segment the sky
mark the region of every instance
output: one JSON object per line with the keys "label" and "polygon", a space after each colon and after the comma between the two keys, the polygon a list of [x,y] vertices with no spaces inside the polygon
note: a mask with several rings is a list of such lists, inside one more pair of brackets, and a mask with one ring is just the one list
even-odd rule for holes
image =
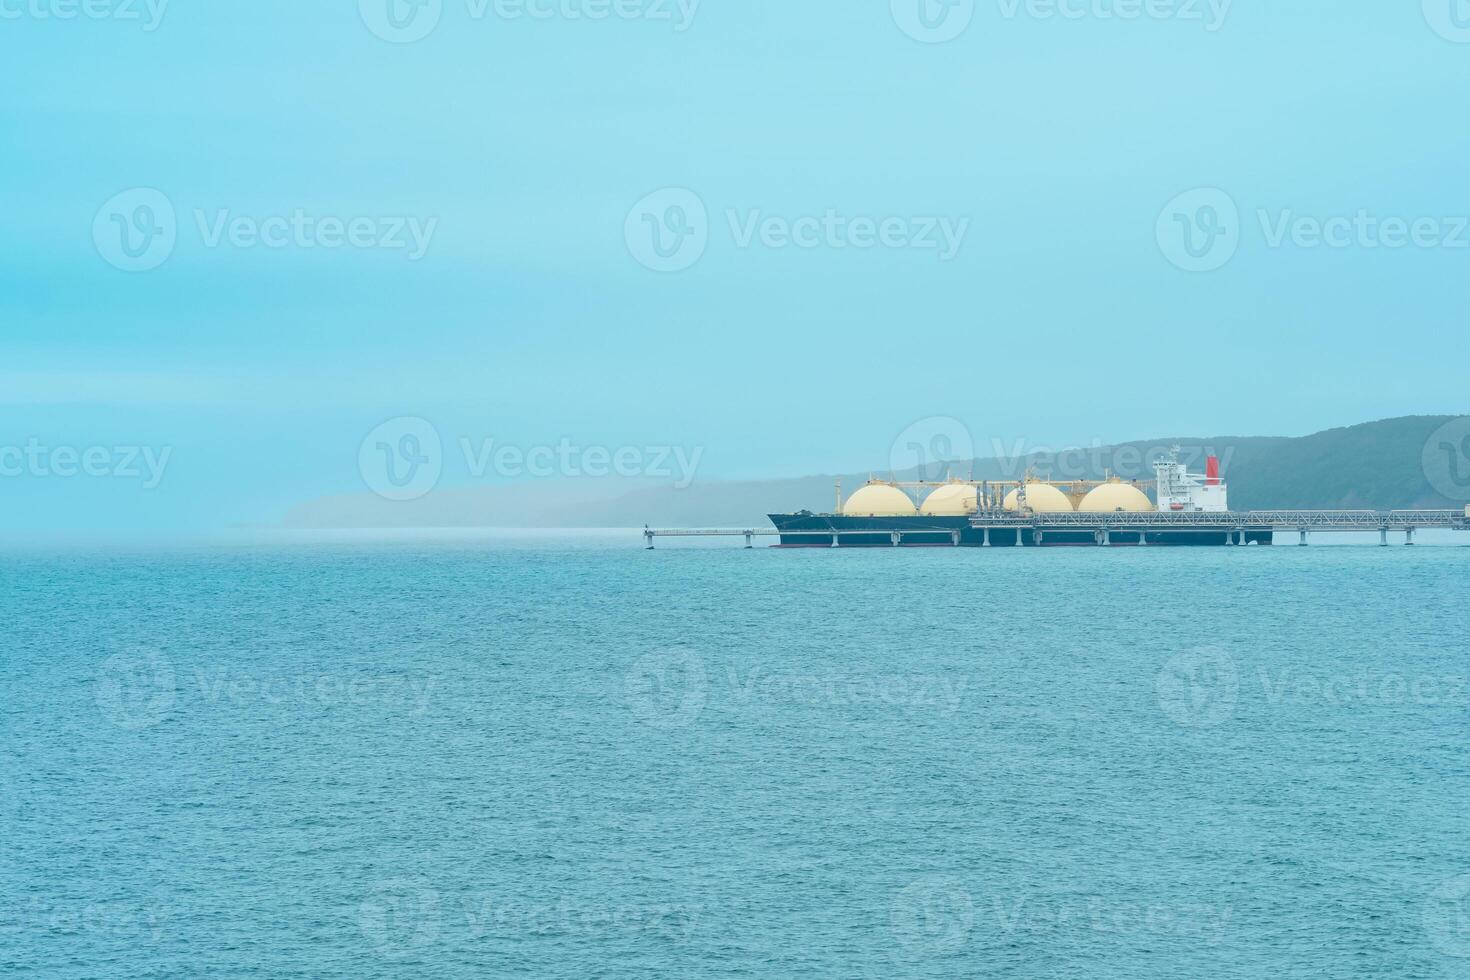
{"label": "sky", "polygon": [[279,521],[294,505],[324,494],[416,495],[430,489],[624,472],[641,479],[777,477],[884,467],[913,445],[1054,447],[1180,435],[1294,435],[1401,414],[1466,414],[1470,128],[1470,1],[1369,4],[1300,0],[350,0],[229,4],[184,0],[0,0],[0,528],[0,532],[192,531]]}

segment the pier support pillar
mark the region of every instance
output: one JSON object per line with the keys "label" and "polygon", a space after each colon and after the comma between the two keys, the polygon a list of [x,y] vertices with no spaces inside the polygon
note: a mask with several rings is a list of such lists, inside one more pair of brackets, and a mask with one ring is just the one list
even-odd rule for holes
{"label": "pier support pillar", "polygon": [[1041,546],[1043,542],[1043,532],[1041,528],[1036,528],[1033,532],[1033,543],[1037,546]]}
{"label": "pier support pillar", "polygon": [[1300,535],[1299,546],[1308,546],[1308,530],[1304,527],[1299,529]]}
{"label": "pier support pillar", "polygon": [[834,531],[832,538],[831,547],[835,548],[839,547],[839,539],[840,537],[838,533]]}
{"label": "pier support pillar", "polygon": [[654,550],[654,534],[652,530],[645,530],[644,535],[646,543],[646,550]]}
{"label": "pier support pillar", "polygon": [[990,534],[990,527],[983,527],[983,538],[982,547],[991,547]]}
{"label": "pier support pillar", "polygon": [[960,546],[961,542],[962,533],[959,529],[952,532],[952,542],[955,547]]}
{"label": "pier support pillar", "polygon": [[745,548],[749,550],[753,549],[753,532],[748,530],[745,533]]}
{"label": "pier support pillar", "polygon": [[1146,529],[1141,528],[1139,533],[1140,535],[1138,545],[1141,546],[1146,546],[1147,542],[1146,537],[1147,533]]}
{"label": "pier support pillar", "polygon": [[1411,527],[1406,529],[1406,545],[1410,546],[1414,545],[1414,535],[1415,529]]}
{"label": "pier support pillar", "polygon": [[1388,528],[1385,526],[1380,528],[1380,547],[1387,547],[1389,543],[1388,540]]}
{"label": "pier support pillar", "polygon": [[897,547],[901,546],[902,540],[902,533],[898,531],[892,531],[890,537],[892,546]]}
{"label": "pier support pillar", "polygon": [[1101,546],[1110,546],[1111,542],[1110,537],[1110,531],[1108,528],[1104,528],[1098,532],[1098,544]]}

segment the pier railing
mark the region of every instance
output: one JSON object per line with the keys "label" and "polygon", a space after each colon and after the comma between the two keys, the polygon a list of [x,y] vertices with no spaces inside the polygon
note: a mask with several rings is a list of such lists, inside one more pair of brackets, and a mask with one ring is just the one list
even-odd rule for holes
{"label": "pier railing", "polygon": [[969,519],[973,527],[1004,527],[1029,526],[1102,528],[1225,527],[1290,531],[1309,530],[1401,530],[1431,528],[1470,529],[1470,520],[1462,510],[1407,510],[1385,511],[1357,510],[1262,510],[1242,512],[1227,512],[1051,513],[1045,514],[992,511],[977,513]]}

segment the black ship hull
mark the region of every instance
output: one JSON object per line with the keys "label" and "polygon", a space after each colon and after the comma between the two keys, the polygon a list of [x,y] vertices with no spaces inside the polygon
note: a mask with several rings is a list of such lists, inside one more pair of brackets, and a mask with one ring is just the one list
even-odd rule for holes
{"label": "black ship hull", "polygon": [[[1045,526],[1044,517],[1038,526],[974,528],[969,517],[916,516],[896,517],[870,517],[801,513],[767,515],[779,533],[780,547],[1004,547],[1097,546],[1104,543],[1101,516],[1097,527]],[[1234,528],[1223,526],[1185,529],[1166,527],[1106,531],[1106,543],[1115,546],[1223,546],[1240,543],[1240,535]],[[1272,545],[1273,531],[1269,528],[1246,528],[1245,544]]]}

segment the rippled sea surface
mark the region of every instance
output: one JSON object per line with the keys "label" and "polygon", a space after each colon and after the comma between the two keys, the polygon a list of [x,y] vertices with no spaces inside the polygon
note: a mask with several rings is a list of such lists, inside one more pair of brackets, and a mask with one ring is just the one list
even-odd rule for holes
{"label": "rippled sea surface", "polygon": [[1450,977],[1470,977],[1470,547],[1402,548],[744,550],[731,542],[643,551],[631,532],[386,541],[278,542],[134,551],[17,551],[0,554],[0,972],[18,976],[445,977],[521,976]]}

